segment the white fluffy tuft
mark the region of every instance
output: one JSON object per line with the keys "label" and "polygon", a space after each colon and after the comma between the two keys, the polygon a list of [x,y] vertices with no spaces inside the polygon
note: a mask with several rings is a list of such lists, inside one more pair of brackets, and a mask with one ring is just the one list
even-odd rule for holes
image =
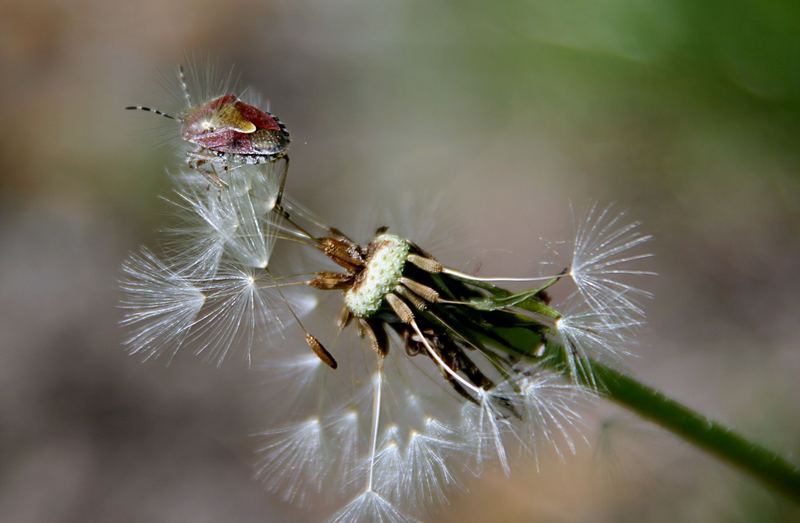
{"label": "white fluffy tuft", "polygon": [[338,512],[329,520],[329,523],[416,523],[418,520],[402,512],[381,495],[372,490],[367,490],[357,497]]}
{"label": "white fluffy tuft", "polygon": [[143,249],[140,255],[130,255],[123,265],[124,278],[121,282],[122,297],[120,306],[126,310],[122,324],[133,328],[124,343],[130,353],[140,355],[145,359],[156,357],[167,351],[172,358],[183,344],[194,323],[196,316],[203,306],[206,298],[202,291],[189,280],[171,269],[148,250]]}
{"label": "white fluffy tuft", "polygon": [[213,276],[221,262],[226,259],[242,266],[262,269],[268,266],[276,241],[281,219],[274,213],[269,212],[274,207],[278,192],[277,173],[271,172],[273,166],[269,165],[242,166],[230,172],[228,180],[229,187],[221,190],[210,186],[208,181],[198,180],[198,174],[183,174],[183,187],[176,192],[176,200],[171,202],[177,209],[182,220],[180,225],[167,230],[173,240],[166,245],[175,264],[184,267],[186,271],[199,276]]}
{"label": "white fluffy tuft", "polygon": [[655,273],[635,268],[636,263],[653,255],[640,250],[653,237],[640,233],[638,222],[625,222],[625,212],[615,213],[612,206],[601,208],[593,204],[578,230],[574,243],[571,268],[569,274],[575,283],[581,296],[592,309],[613,321],[620,318],[643,317],[645,312],[639,301],[652,295],[648,292],[624,281],[630,277],[653,275]]}

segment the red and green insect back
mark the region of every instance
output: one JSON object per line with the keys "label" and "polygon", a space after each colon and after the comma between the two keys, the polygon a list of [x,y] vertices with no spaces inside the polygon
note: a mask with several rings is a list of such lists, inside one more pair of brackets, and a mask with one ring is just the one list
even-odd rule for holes
{"label": "red and green insect back", "polygon": [[224,94],[198,105],[194,104],[185,82],[183,70],[181,67],[178,75],[188,107],[176,117],[154,108],[142,106],[130,106],[125,109],[148,111],[181,122],[181,138],[196,147],[186,153],[187,163],[221,188],[225,183],[218,174],[234,169],[239,166],[269,163],[284,159],[284,166],[280,175],[282,192],[289,163],[288,150],[290,135],[284,124],[273,114],[240,100],[235,94]]}
{"label": "red and green insect back", "polygon": [[269,113],[242,101],[232,94],[226,94],[197,107],[191,107],[185,111],[181,118],[183,125],[182,135],[185,140],[218,155],[234,155],[246,163],[259,163],[280,158],[286,155],[290,139],[288,131],[278,118]]}

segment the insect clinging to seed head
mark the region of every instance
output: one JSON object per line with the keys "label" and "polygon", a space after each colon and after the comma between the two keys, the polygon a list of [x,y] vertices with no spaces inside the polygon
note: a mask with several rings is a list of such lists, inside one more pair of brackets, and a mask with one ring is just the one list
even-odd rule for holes
{"label": "insect clinging to seed head", "polygon": [[268,164],[283,160],[278,201],[285,185],[289,162],[288,149],[290,142],[290,133],[278,117],[267,111],[245,102],[231,92],[218,95],[207,101],[196,103],[192,98],[185,79],[184,68],[179,67],[178,77],[187,107],[175,117],[158,109],[145,106],[129,106],[125,109],[146,111],[180,122],[182,139],[193,145],[194,149],[186,153],[187,164],[202,174],[218,187],[224,187],[227,183],[219,176],[219,171],[226,172],[243,165]]}

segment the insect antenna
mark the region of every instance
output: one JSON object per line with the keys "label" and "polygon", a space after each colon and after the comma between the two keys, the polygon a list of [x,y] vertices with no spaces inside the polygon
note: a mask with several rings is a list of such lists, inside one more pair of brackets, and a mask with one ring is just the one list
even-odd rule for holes
{"label": "insect antenna", "polygon": [[128,106],[124,108],[127,110],[137,110],[141,111],[150,112],[169,119],[176,120],[178,119],[171,115],[157,109],[144,106]]}
{"label": "insect antenna", "polygon": [[178,71],[178,78],[181,88],[183,94],[186,101],[188,107],[193,107],[191,96],[188,89],[188,86],[185,79],[185,73],[184,68],[181,64]]}

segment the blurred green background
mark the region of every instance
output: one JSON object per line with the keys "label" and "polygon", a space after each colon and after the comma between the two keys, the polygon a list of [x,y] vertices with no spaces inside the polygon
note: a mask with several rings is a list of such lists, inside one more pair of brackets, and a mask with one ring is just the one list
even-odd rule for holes
{"label": "blurred green background", "polygon": [[[319,520],[320,515],[287,507],[251,480],[250,434],[272,399],[259,396],[245,367],[236,361],[218,370],[184,354],[171,365],[141,364],[120,350],[116,282],[126,253],[152,241],[167,217],[157,195],[170,191],[164,168],[177,160],[149,128],[162,123],[121,109],[137,102],[172,109],[173,98],[159,87],[160,74],[169,76],[188,54],[236,66],[244,83],[263,93],[293,133],[290,193],[345,230],[369,231],[385,207],[403,221],[452,228],[451,264],[529,274],[547,254],[545,239],[570,238],[576,211],[614,201],[656,237],[650,267],[660,275],[644,285],[657,296],[648,304],[649,322],[629,367],[642,379],[800,461],[798,306],[800,302],[800,2],[595,0],[557,1],[189,1],[1,1],[0,16],[0,522],[294,522]],[[508,481],[492,470],[428,519],[440,522],[788,521],[800,518],[797,508],[671,436],[608,405],[588,410],[584,446],[563,461],[544,451],[539,468],[519,466]]]}

